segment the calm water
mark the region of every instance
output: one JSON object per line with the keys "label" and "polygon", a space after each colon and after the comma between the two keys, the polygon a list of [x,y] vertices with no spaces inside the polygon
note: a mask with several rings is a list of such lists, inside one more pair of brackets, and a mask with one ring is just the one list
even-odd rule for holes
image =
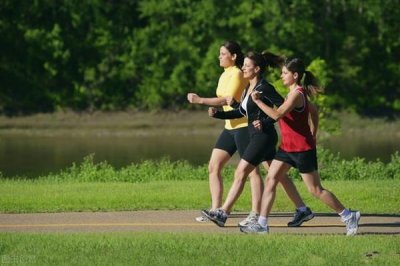
{"label": "calm water", "polygon": [[213,146],[214,137],[204,136],[186,136],[180,136],[120,137],[110,136],[58,137],[2,137],[0,140],[0,169],[4,176],[24,175],[35,176],[52,172],[57,172],[61,169],[71,166],[73,162],[79,163],[82,162],[84,157],[93,153],[95,162],[105,161],[118,168],[122,167],[148,159],[158,159],[163,157],[167,157],[171,160],[186,160],[193,164],[198,165],[206,163],[209,157],[209,153]]}
{"label": "calm water", "polygon": [[[185,160],[195,165],[202,165],[207,163],[218,132],[207,135],[186,134],[186,135],[170,134],[162,137],[158,136],[52,136],[45,137],[25,136],[0,136],[0,170],[4,176],[26,175],[31,177],[48,174],[50,172],[57,172],[70,166],[73,162],[80,163],[85,156],[94,153],[96,162],[105,161],[118,168],[148,159],[158,159],[162,157],[168,157],[172,160]],[[400,138],[387,138],[379,140],[369,138],[365,136],[343,135],[328,139],[323,145],[335,152],[340,152],[343,158],[349,159],[355,156],[363,157],[369,160],[379,159],[385,162],[389,161],[391,154],[400,149]],[[235,155],[231,163],[236,163],[238,159]]]}

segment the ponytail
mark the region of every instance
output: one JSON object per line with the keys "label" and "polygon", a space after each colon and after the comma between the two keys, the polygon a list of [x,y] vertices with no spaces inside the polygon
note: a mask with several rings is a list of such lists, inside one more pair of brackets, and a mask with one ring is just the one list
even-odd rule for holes
{"label": "ponytail", "polygon": [[268,66],[274,68],[279,68],[283,65],[284,61],[284,59],[282,56],[276,55],[272,53],[267,51],[263,51],[262,54],[263,57],[266,62],[266,66]]}
{"label": "ponytail", "polygon": [[284,58],[282,57],[266,51],[262,52],[261,54],[256,52],[251,51],[247,53],[246,57],[252,60],[256,66],[260,67],[260,69],[259,76],[263,75],[267,68],[267,67],[280,68],[284,62]]}
{"label": "ponytail", "polygon": [[320,87],[318,79],[314,76],[312,72],[306,70],[305,72],[304,70],[304,75],[302,84],[308,96],[311,97],[315,96],[320,93],[323,92],[323,88],[321,87]]}

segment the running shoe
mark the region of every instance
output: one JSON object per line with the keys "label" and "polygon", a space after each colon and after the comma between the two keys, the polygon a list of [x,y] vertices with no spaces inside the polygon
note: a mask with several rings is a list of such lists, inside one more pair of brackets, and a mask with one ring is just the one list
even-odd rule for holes
{"label": "running shoe", "polygon": [[257,222],[255,223],[251,223],[247,226],[243,227],[240,227],[240,231],[244,233],[257,234],[267,234],[269,233],[269,229],[268,226],[262,226]]}
{"label": "running shoe", "polygon": [[241,227],[243,227],[247,226],[251,223],[255,223],[258,222],[259,215],[256,213],[252,211],[246,218],[237,224]]}
{"label": "running shoe", "polygon": [[205,216],[203,215],[195,218],[196,221],[202,223],[207,222],[210,220]]}
{"label": "running shoe", "polygon": [[202,213],[204,215],[211,221],[218,225],[220,227],[224,227],[226,221],[228,217],[227,213],[223,210],[221,209],[217,209],[213,211],[203,210]]}
{"label": "running shoe", "polygon": [[358,211],[351,211],[351,213],[346,217],[342,218],[342,221],[346,224],[346,228],[347,232],[346,235],[348,236],[352,236],[357,234],[359,219],[360,221],[360,212]]}
{"label": "running shoe", "polygon": [[311,220],[314,216],[314,214],[307,206],[306,211],[299,211],[297,208],[294,217],[292,221],[288,222],[288,227],[297,227],[301,226],[302,223]]}
{"label": "running shoe", "polygon": [[[206,210],[204,209],[202,210],[201,211],[201,216],[195,218],[196,221],[202,223],[210,221],[204,213]],[[213,210],[209,209],[211,210],[207,210],[208,213],[214,213],[214,210]]]}

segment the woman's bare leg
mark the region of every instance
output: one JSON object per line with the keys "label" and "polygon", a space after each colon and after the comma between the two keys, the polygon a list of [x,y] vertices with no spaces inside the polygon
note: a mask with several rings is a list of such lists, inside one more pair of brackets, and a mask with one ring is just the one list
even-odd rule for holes
{"label": "woman's bare leg", "polygon": [[[286,173],[280,180],[280,182],[290,200],[293,202],[296,207],[296,208],[305,207],[305,204],[302,199],[296,187],[293,182]],[[271,161],[264,161],[263,164],[264,168],[268,171],[269,168],[271,164]]]}
{"label": "woman's bare leg", "polygon": [[265,182],[265,186],[262,199],[262,204],[260,214],[259,216],[268,217],[273,205],[276,195],[276,187],[280,181],[287,173],[291,166],[281,161],[273,160],[270,166]]}
{"label": "woman's bare leg", "polygon": [[222,208],[225,212],[229,213],[234,204],[241,194],[243,190],[246,180],[247,176],[255,169],[255,166],[242,159],[241,159],[235,171],[235,177],[233,182],[226,199],[222,207]]}
{"label": "woman's bare leg", "polygon": [[264,190],[264,186],[259,167],[256,167],[249,175],[251,189],[252,205],[252,212],[259,214],[261,206],[261,202],[263,190]]}
{"label": "woman's bare leg", "polygon": [[345,208],[342,204],[336,197],[334,194],[327,190],[323,188],[320,181],[320,177],[318,171],[313,171],[315,172],[307,173],[302,173],[301,175],[303,179],[303,180],[307,187],[309,192],[314,196],[319,199],[332,209],[338,213],[342,212]]}
{"label": "woman's bare leg", "polygon": [[223,183],[222,170],[225,165],[231,157],[229,153],[223,150],[219,149],[213,149],[209,163],[208,167],[209,175],[209,185],[211,196],[212,204],[210,209],[215,209],[221,207],[222,203],[223,191]]}

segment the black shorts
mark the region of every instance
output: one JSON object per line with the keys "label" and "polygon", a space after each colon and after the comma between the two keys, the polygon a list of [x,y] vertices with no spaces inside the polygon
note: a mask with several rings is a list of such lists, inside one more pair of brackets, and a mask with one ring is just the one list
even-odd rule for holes
{"label": "black shorts", "polygon": [[237,151],[238,151],[241,158],[249,142],[249,135],[247,127],[243,127],[241,128],[234,129],[228,130],[229,129],[224,129],[217,140],[217,141],[214,147],[215,148],[223,150],[227,152],[232,156]]}
{"label": "black shorts", "polygon": [[311,150],[303,152],[287,152],[280,149],[279,148],[275,156],[275,159],[289,164],[293,167],[298,169],[300,173],[309,173],[318,170],[317,157],[316,153],[316,149]]}
{"label": "black shorts", "polygon": [[276,150],[276,146],[278,138],[275,129],[272,129],[267,132],[262,132],[255,134],[251,134],[249,144],[246,149],[242,157],[245,160],[254,166],[258,165],[264,161],[270,161],[275,158]]}

